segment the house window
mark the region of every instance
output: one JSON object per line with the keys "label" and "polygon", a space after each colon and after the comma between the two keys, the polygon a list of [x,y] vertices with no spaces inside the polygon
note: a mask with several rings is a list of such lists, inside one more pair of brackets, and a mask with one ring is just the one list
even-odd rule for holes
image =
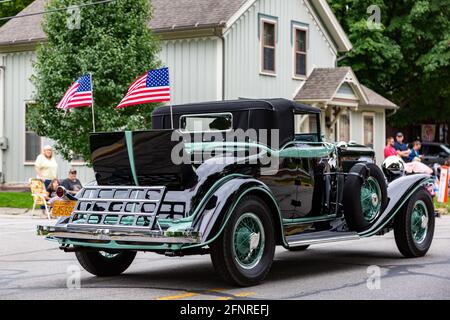
{"label": "house window", "polygon": [[338,141],[343,141],[347,142],[350,141],[350,119],[349,115],[347,111],[342,111],[344,112],[339,115],[338,126]]}
{"label": "house window", "polygon": [[372,114],[363,114],[363,136],[364,140],[363,144],[365,145],[373,148],[374,144],[374,115]]}
{"label": "house window", "polygon": [[34,102],[27,102],[25,105],[25,162],[34,162],[37,157],[40,153],[42,148],[42,138],[29,128],[27,124],[27,118],[30,111],[34,106]]}
{"label": "house window", "polygon": [[262,49],[262,57],[261,66],[262,72],[269,73],[275,73],[276,67],[275,63],[276,55],[276,22],[272,21],[262,20],[262,32],[263,32],[261,41]]}
{"label": "house window", "polygon": [[294,72],[296,77],[306,77],[307,73],[307,29],[294,28],[295,33],[294,50]]}

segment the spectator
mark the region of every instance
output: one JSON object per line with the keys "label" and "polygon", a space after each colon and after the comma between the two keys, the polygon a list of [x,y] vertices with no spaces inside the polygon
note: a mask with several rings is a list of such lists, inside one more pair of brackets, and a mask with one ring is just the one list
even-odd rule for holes
{"label": "spectator", "polygon": [[421,156],[419,150],[420,152],[421,146],[421,142],[419,141],[415,141],[413,144],[413,148],[410,153],[408,157],[407,162],[417,161],[421,161]]}
{"label": "spectator", "polygon": [[43,149],[42,153],[37,157],[35,163],[35,167],[37,178],[43,181],[46,189],[49,186],[52,180],[57,178],[57,171],[58,165],[53,154],[52,146],[46,145]]}
{"label": "spectator", "polygon": [[60,184],[58,179],[53,179],[47,188],[48,189],[46,189],[49,195],[49,199],[55,197],[56,195],[56,190]]}
{"label": "spectator", "polygon": [[82,189],[82,185],[80,181],[80,180],[77,179],[77,172],[74,168],[69,170],[68,178],[62,181],[61,184],[66,190],[73,194],[75,194]]}
{"label": "spectator", "polygon": [[51,207],[56,200],[60,200],[61,198],[56,194],[56,190],[60,185],[59,180],[57,179],[53,179],[47,189],[48,195],[48,203]]}
{"label": "spectator", "polygon": [[396,136],[396,140],[394,144],[394,148],[398,151],[397,154],[399,156],[405,161],[407,161],[407,159],[410,153],[410,149],[409,149],[407,144],[403,143],[404,139],[404,137],[402,133],[400,132],[398,132]]}
{"label": "spectator", "polygon": [[386,145],[384,149],[384,157],[387,158],[390,156],[397,156],[397,150],[395,150],[394,145],[394,138],[392,137],[388,137],[386,141]]}

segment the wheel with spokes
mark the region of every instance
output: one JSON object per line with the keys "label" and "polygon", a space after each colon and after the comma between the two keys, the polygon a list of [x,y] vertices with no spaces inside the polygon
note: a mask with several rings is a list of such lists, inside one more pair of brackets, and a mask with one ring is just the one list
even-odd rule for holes
{"label": "wheel with spokes", "polygon": [[387,206],[387,187],[384,175],[379,167],[372,163],[356,164],[350,171],[344,186],[344,190],[343,203],[345,218],[350,230],[361,232],[368,229],[377,219]]}
{"label": "wheel with spokes", "polygon": [[217,272],[228,282],[234,285],[245,286],[250,286],[260,283],[266,276],[269,271],[272,264],[275,248],[275,235],[273,219],[269,209],[266,204],[257,197],[247,196],[242,199],[232,214],[225,228],[219,238],[210,245],[212,262]]}
{"label": "wheel with spokes", "polygon": [[424,189],[420,189],[411,197],[407,203],[397,215],[394,221],[394,233],[397,246],[400,252],[406,257],[417,257],[424,256],[430,248],[433,237],[435,223],[434,208],[432,200],[428,192]]}

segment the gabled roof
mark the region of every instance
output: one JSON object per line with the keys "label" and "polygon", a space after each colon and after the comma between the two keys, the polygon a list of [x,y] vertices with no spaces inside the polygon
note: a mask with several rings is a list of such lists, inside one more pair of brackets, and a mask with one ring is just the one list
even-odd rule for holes
{"label": "gabled roof", "polygon": [[189,28],[207,26],[224,26],[234,13],[238,11],[248,0],[159,0],[152,0],[152,4],[154,8],[154,13],[149,25],[154,30],[162,30],[184,28]]}
{"label": "gabled roof", "polygon": [[[0,28],[0,45],[5,44],[11,44],[33,42],[45,40],[46,36],[41,27],[42,15],[33,15],[28,17],[13,19],[10,20]],[[18,14],[19,15],[31,14],[44,11],[44,0],[37,0],[33,2]]]}
{"label": "gabled roof", "polygon": [[[194,30],[204,28],[216,27],[225,29],[230,27],[242,14],[258,0],[152,0],[151,2],[154,9],[152,20],[148,24],[155,32],[163,32],[181,30]],[[8,45],[20,43],[30,43],[42,41],[46,38],[41,26],[42,14],[12,19],[0,28],[0,45]],[[337,20],[326,2],[322,0],[304,0],[308,6],[310,1],[313,9],[316,10],[321,22],[327,30],[336,44],[339,51],[347,51],[351,49],[351,44],[337,21]],[[36,0],[17,15],[37,13],[44,11],[44,5],[47,0]]]}
{"label": "gabled roof", "polygon": [[295,97],[295,100],[301,101],[306,100],[324,101],[324,102],[328,101],[332,99],[347,75],[351,71],[351,67],[341,67],[339,68],[315,68],[307,79],[304,84]]}
{"label": "gabled roof", "polygon": [[395,104],[389,100],[385,98],[371,89],[363,85],[361,85],[362,88],[368,98],[368,104],[369,106],[386,108],[387,109],[398,109],[399,107]]}
{"label": "gabled roof", "polygon": [[374,91],[360,84],[350,67],[339,67],[335,68],[315,68],[298,92],[295,97],[294,100],[308,103],[317,102],[333,104],[333,100],[342,84],[346,82],[351,85],[352,89],[361,101],[358,105],[362,106],[379,107],[387,109],[397,109],[398,107],[392,102],[378,94]]}

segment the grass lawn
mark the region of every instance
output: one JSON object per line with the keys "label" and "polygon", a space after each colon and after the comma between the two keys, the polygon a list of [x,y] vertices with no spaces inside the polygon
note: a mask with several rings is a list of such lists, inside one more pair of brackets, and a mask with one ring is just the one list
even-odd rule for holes
{"label": "grass lawn", "polygon": [[30,193],[28,192],[0,192],[0,207],[23,208],[32,208],[33,204],[33,200]]}
{"label": "grass lawn", "polygon": [[447,203],[438,203],[435,197],[434,204],[436,209],[444,209],[444,211],[446,210],[446,213],[444,212],[445,213],[443,214],[450,214],[450,201],[447,201]]}

